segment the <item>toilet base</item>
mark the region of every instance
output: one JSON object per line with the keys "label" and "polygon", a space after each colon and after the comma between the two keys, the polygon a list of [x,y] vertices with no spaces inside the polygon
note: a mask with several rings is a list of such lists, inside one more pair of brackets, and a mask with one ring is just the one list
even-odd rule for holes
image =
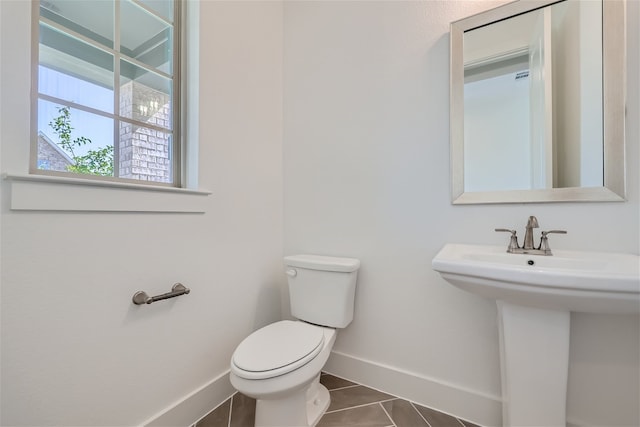
{"label": "toilet base", "polygon": [[330,394],[327,388],[319,382],[319,376],[311,385],[307,392],[307,414],[310,427],[312,427],[316,425],[329,407],[330,401]]}
{"label": "toilet base", "polygon": [[305,392],[300,391],[284,398],[274,399],[257,399],[256,404],[255,427],[312,427],[316,425],[329,406],[330,402],[330,396],[328,390],[323,385],[319,383],[319,374],[312,382]]}

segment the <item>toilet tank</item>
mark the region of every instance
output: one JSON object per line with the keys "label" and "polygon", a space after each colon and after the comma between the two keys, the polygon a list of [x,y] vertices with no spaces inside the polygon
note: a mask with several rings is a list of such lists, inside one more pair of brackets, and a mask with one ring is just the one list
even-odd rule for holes
{"label": "toilet tank", "polygon": [[353,320],[354,302],[357,274],[360,264],[359,259],[313,255],[293,255],[284,258],[289,287],[291,312],[293,316],[301,320],[320,325],[338,328],[344,328]]}

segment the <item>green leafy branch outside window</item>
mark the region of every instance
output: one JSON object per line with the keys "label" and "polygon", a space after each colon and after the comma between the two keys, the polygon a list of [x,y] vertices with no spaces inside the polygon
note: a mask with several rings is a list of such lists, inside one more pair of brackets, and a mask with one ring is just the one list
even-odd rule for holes
{"label": "green leafy branch outside window", "polygon": [[85,155],[77,155],[73,149],[92,143],[91,139],[82,136],[72,139],[71,133],[74,128],[71,125],[71,117],[70,108],[65,106],[58,108],[59,116],[48,124],[59,138],[59,144],[70,156],[75,164],[66,166],[68,171],[81,174],[88,174],[104,176],[113,176],[114,155],[113,146],[108,146],[94,150],[89,150]]}

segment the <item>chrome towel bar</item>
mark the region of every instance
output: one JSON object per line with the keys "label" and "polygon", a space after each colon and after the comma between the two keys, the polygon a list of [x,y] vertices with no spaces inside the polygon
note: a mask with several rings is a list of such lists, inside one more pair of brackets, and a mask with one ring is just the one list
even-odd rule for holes
{"label": "chrome towel bar", "polygon": [[151,297],[147,293],[143,291],[139,291],[134,294],[132,298],[133,303],[137,305],[148,304],[158,301],[162,300],[176,297],[190,293],[190,289],[186,287],[180,283],[175,283],[172,288],[172,291],[167,293]]}

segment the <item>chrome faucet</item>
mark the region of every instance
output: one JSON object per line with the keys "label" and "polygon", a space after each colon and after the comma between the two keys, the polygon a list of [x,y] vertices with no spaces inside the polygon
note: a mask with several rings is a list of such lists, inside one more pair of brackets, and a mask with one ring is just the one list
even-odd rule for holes
{"label": "chrome faucet", "polygon": [[507,232],[511,233],[510,240],[507,250],[508,253],[521,254],[540,255],[551,256],[552,252],[549,246],[547,235],[552,233],[563,234],[568,232],[564,230],[556,230],[542,231],[541,235],[540,244],[536,247],[534,246],[533,231],[534,228],[539,228],[538,221],[535,216],[530,216],[527,223],[525,231],[524,243],[522,247],[519,246],[517,236],[517,232],[514,230],[499,228],[494,229],[497,232]]}

